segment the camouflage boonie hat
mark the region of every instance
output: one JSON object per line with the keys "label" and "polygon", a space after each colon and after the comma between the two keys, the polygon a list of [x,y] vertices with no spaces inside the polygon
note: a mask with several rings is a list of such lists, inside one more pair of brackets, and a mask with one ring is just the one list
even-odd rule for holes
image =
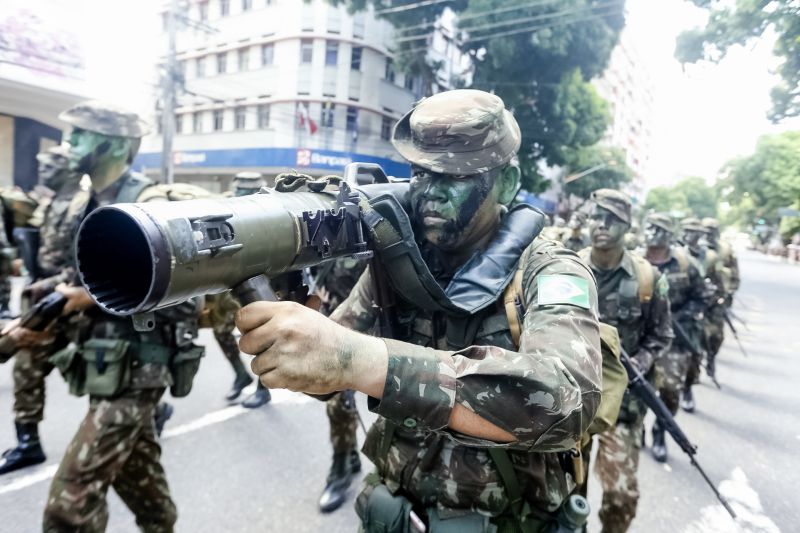
{"label": "camouflage boonie hat", "polygon": [[39,163],[48,163],[57,166],[67,166],[69,159],[69,145],[60,144],[52,147],[43,152],[37,154],[36,158]]}
{"label": "camouflage boonie hat", "polygon": [[234,177],[234,186],[241,189],[252,189],[259,190],[265,183],[262,174],[257,172],[239,172]]}
{"label": "camouflage boonie hat", "polygon": [[704,231],[711,232],[719,232],[719,222],[715,218],[707,217],[702,219],[702,224]]}
{"label": "camouflage boonie hat", "polygon": [[619,191],[612,189],[599,189],[591,193],[590,200],[597,205],[612,212],[612,213],[625,222],[630,224],[631,220],[631,200],[628,195]]}
{"label": "camouflage boonie hat", "polygon": [[675,229],[674,223],[672,218],[668,214],[662,213],[652,213],[646,217],[645,224],[653,225],[663,229],[671,233],[674,233]]}
{"label": "camouflage boonie hat", "polygon": [[110,136],[131,138],[138,139],[149,133],[150,129],[147,123],[134,112],[118,106],[96,100],[92,100],[79,103],[61,113],[59,119],[75,127],[99,133]]}
{"label": "camouflage boonie hat", "polygon": [[686,217],[681,222],[681,227],[683,230],[702,231],[700,232],[706,231],[702,224],[699,218],[693,217]]}
{"label": "camouflage boonie hat", "polygon": [[443,92],[422,100],[397,123],[393,132],[392,143],[399,153],[410,162],[433,172],[460,175],[478,174],[501,166],[511,161],[520,147],[521,135],[517,122],[498,96],[483,91],[462,89]]}

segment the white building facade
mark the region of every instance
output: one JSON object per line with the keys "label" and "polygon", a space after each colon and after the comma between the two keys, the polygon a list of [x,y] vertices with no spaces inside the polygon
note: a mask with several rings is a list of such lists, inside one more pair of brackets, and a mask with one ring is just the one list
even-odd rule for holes
{"label": "white building facade", "polygon": [[612,120],[611,124],[602,142],[611,146],[620,148],[625,152],[627,162],[634,172],[634,180],[629,186],[628,191],[636,200],[641,199],[645,189],[652,157],[652,129],[654,117],[654,83],[646,64],[637,53],[635,46],[627,33],[623,31],[619,43],[614,49],[608,66],[602,77],[596,80],[594,84],[600,95],[608,101]]}
{"label": "white building facade", "polygon": [[[348,14],[344,6],[333,6],[325,0],[208,0],[191,2],[184,16],[193,24],[180,30],[177,42],[177,58],[184,77],[185,92],[178,91],[174,156],[176,181],[190,181],[217,191],[226,189],[234,173],[246,170],[261,172],[270,177],[291,168],[314,175],[341,172],[343,165],[353,161],[380,163],[389,175],[408,176],[409,168],[389,143],[393,125],[423,93],[419,79],[403,75],[394,68],[391,49],[392,26],[368,13]],[[135,166],[151,175],[159,174],[162,136],[154,135],[145,139]]]}

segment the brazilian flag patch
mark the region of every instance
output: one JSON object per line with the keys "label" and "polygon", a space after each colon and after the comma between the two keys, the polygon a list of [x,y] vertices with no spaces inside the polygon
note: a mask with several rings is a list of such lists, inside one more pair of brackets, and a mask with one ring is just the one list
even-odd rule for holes
{"label": "brazilian flag patch", "polygon": [[538,287],[538,305],[550,305],[567,304],[589,309],[589,292],[587,280],[576,276],[566,275],[541,275],[537,277]]}

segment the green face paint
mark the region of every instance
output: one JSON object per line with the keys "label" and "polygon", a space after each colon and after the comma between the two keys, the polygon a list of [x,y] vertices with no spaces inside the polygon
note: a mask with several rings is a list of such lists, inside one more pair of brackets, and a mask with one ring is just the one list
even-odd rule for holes
{"label": "green face paint", "polygon": [[92,188],[98,191],[102,191],[117,180],[122,174],[127,166],[131,147],[131,140],[123,137],[110,136],[78,128],[74,128],[70,136],[69,169],[79,175],[88,174],[92,180]]}
{"label": "green face paint", "polygon": [[630,226],[625,222],[610,211],[600,206],[595,206],[593,213],[590,216],[590,224],[589,226],[592,246],[601,249],[611,249],[617,247],[622,247],[624,243],[624,237]]}
{"label": "green face paint", "polygon": [[494,169],[486,173],[464,176],[459,176],[435,173],[417,166],[412,168],[412,179],[410,183],[410,194],[414,220],[427,241],[446,251],[456,250],[477,241],[493,228],[498,218],[498,209],[497,194],[493,194],[495,182],[503,169]]}

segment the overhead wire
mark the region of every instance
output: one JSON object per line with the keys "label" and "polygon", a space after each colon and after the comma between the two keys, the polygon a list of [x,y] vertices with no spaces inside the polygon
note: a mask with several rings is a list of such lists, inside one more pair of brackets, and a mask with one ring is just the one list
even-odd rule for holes
{"label": "overhead wire", "polygon": [[423,7],[449,2],[453,2],[455,0],[423,0],[415,3],[390,7],[381,9],[375,10],[374,14],[378,16],[386,14],[401,12]]}

